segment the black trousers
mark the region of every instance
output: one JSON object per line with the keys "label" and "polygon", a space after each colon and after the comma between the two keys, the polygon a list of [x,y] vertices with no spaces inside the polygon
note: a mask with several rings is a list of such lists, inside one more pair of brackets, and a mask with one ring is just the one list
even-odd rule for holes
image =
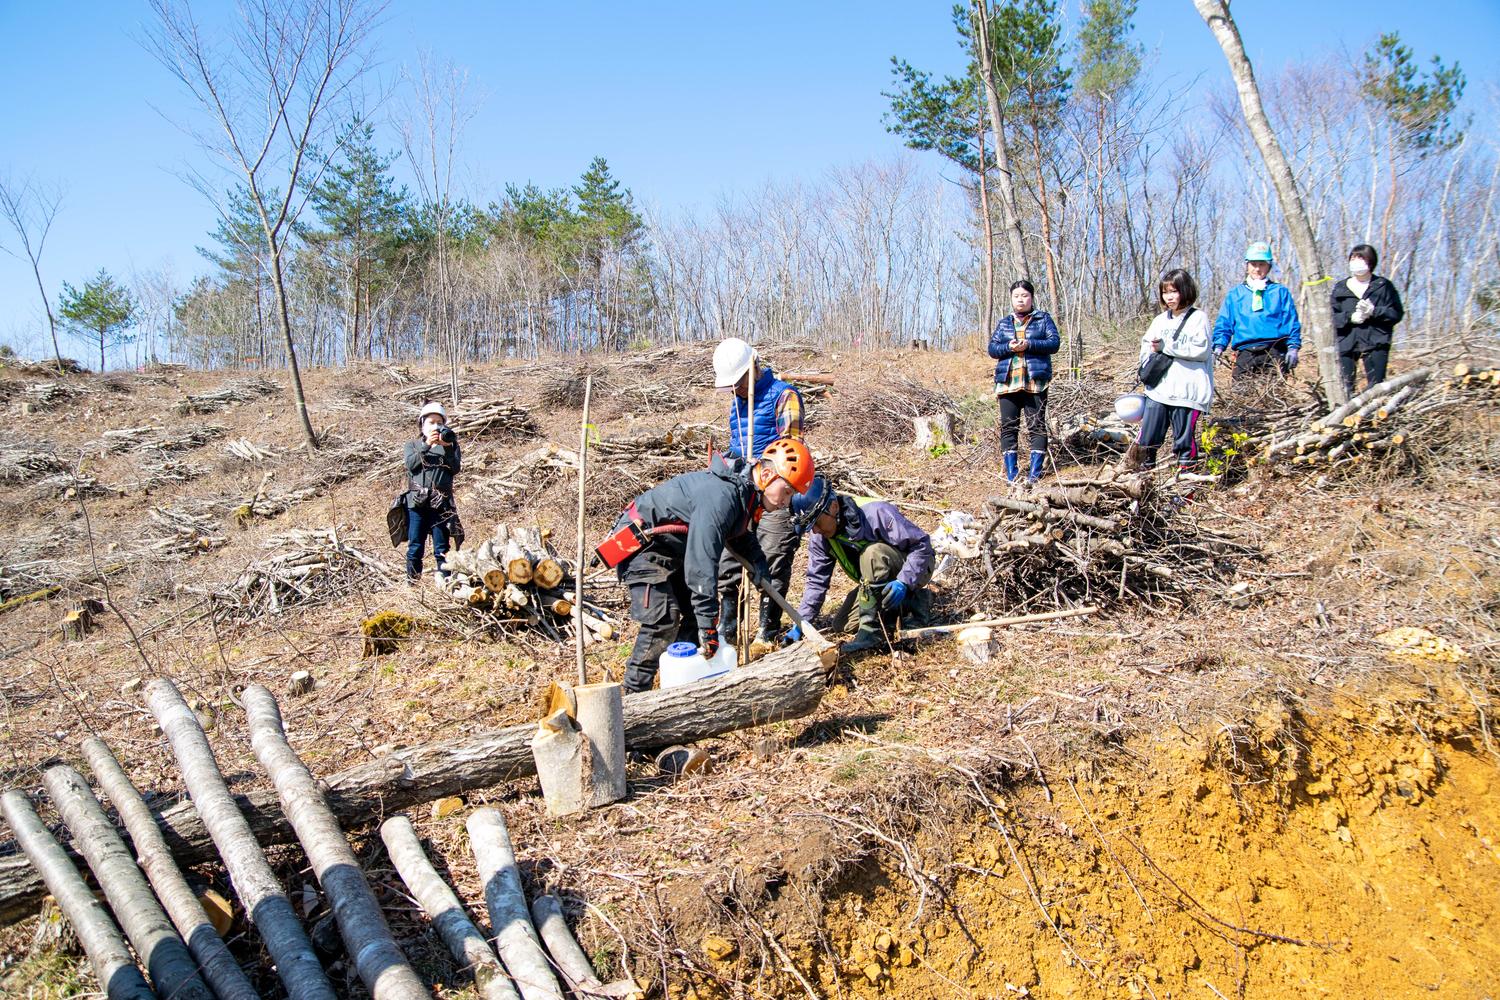
{"label": "black trousers", "polygon": [[1237,350],[1233,370],[1233,378],[1238,379],[1277,369],[1284,376],[1290,372],[1286,362],[1288,342],[1284,340],[1251,348]]}
{"label": "black trousers", "polygon": [[1148,467],[1154,465],[1159,447],[1165,439],[1169,424],[1172,432],[1173,449],[1180,466],[1187,466],[1197,461],[1198,455],[1196,432],[1200,411],[1187,406],[1170,406],[1147,398],[1136,444],[1144,451],[1143,461]]}
{"label": "black trousers", "polygon": [[[627,694],[650,690],[655,681],[661,656],[672,643],[682,641],[699,645],[699,633],[682,567],[679,565],[670,571],[665,580],[633,581],[628,570],[621,573],[622,581],[627,583],[630,594],[630,615],[639,625],[638,635],[625,667],[623,688]],[[648,572],[638,576],[655,576]]]}
{"label": "black trousers", "polygon": [[1367,388],[1377,385],[1385,380],[1390,350],[1389,344],[1360,351],[1339,354],[1340,374],[1346,394],[1352,397],[1355,393],[1357,367],[1362,359]]}
{"label": "black trousers", "polygon": [[998,396],[1001,451],[1016,451],[1018,446],[1018,433],[1021,417],[1025,415],[1029,450],[1033,452],[1046,452],[1048,447],[1046,421],[1047,389],[1037,393],[1022,391],[1010,392]]}
{"label": "black trousers", "polygon": [[[756,529],[757,540],[767,561],[771,577],[784,597],[788,593],[795,556],[801,538],[793,528],[790,509],[785,508],[779,511],[768,511],[763,514]],[[721,637],[728,642],[737,641],[737,613],[743,570],[738,561],[726,550],[720,561],[718,578],[721,603],[720,624]],[[780,628],[784,615],[780,607],[762,595],[759,612],[759,628],[773,636]]]}

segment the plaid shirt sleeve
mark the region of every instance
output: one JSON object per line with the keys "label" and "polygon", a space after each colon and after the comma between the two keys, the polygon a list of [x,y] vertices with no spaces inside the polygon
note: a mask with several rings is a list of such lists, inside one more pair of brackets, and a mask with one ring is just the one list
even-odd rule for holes
{"label": "plaid shirt sleeve", "polygon": [[801,439],[803,431],[802,420],[802,401],[797,389],[790,388],[783,391],[776,405],[776,415],[777,437]]}

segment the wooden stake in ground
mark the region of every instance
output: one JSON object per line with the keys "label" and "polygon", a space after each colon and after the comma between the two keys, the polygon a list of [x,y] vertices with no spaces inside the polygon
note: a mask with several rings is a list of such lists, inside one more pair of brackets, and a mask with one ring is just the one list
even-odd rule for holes
{"label": "wooden stake in ground", "polygon": [[64,915],[72,925],[109,1000],[156,1000],[156,996],[135,964],[123,937],[104,906],[89,889],[63,849],[43,825],[25,794],[12,789],[0,797],[0,811],[30,863],[40,874]]}
{"label": "wooden stake in ground", "polygon": [[[574,606],[581,609],[583,605],[583,585],[586,550],[585,539],[585,505],[589,422],[591,399],[592,375],[586,377],[585,392],[580,431],[577,533]],[[576,661],[579,687],[588,685],[585,656],[585,629],[581,619],[576,627]]]}
{"label": "wooden stake in ground", "polygon": [[106,744],[96,737],[88,737],[82,744],[83,753],[99,785],[113,805],[128,832],[141,867],[219,1000],[259,1000],[259,996],[213,926],[173,857],[149,808]]}
{"label": "wooden stake in ground", "polygon": [[43,778],[44,786],[72,835],[74,844],[85,857],[136,954],[145,965],[156,993],[183,1000],[214,1000],[199,975],[193,957],[164,912],[132,855],[107,817],[82,775],[69,765],[60,764],[48,769]]}
{"label": "wooden stake in ground", "polygon": [[496,808],[484,808],[471,813],[466,822],[472,848],[484,886],[485,896],[497,950],[525,1000],[562,1000],[562,995],[538,936],[531,922],[513,849],[503,818]]}
{"label": "wooden stake in ground", "polygon": [[255,683],[244,690],[242,698],[246,709],[254,752],[276,787],[284,813],[295,830],[311,864],[314,873],[329,900],[350,960],[375,1000],[430,1000],[431,993],[414,973],[394,939],[359,864],[309,770],[287,742],[282,719],[274,698],[266,688]]}
{"label": "wooden stake in ground", "polygon": [[337,1000],[286,893],[267,861],[248,823],[230,794],[202,727],[172,681],[160,677],[148,683],[146,691],[149,706],[171,744],[191,800],[225,865],[235,891],[261,935],[291,1000]]}
{"label": "wooden stake in ground", "polygon": [[466,912],[460,900],[431,864],[409,819],[404,816],[395,816],[381,825],[381,837],[399,874],[456,960],[473,971],[476,984],[485,1000],[520,1000],[517,993],[495,953]]}

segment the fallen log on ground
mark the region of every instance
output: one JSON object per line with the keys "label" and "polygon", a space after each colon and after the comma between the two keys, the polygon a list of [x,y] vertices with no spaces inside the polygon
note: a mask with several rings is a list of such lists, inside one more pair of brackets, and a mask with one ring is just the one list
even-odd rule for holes
{"label": "fallen log on ground", "polygon": [[532,924],[512,843],[501,812],[493,807],[472,812],[465,821],[471,847],[483,885],[495,947],[524,1000],[562,1000],[562,994],[538,935]]}
{"label": "fallen log on ground", "polygon": [[74,840],[83,853],[116,918],[147,971],[155,991],[178,1000],[213,1000],[210,991],[198,974],[194,958],[168,918],[129,849],[108,818],[82,775],[69,765],[61,764],[48,768],[43,777],[43,784]]}
{"label": "fallen log on ground", "polygon": [[126,827],[141,867],[219,1000],[257,1000],[258,996],[206,914],[196,895],[172,856],[146,803],[106,744],[95,736],[83,741],[83,752],[101,788],[114,806]]}
{"label": "fallen log on ground", "polygon": [[46,884],[67,919],[71,923],[100,983],[105,984],[109,1000],[155,1000],[155,995],[136,965],[123,937],[103,904],[87,886],[72,860],[41,822],[25,793],[11,789],[0,796],[0,810],[30,861],[46,876]]}
{"label": "fallen log on ground", "polygon": [[[639,750],[697,741],[730,732],[803,716],[817,708],[825,688],[826,668],[820,657],[823,648],[805,642],[772,652],[754,664],[715,678],[668,689],[627,695],[624,700],[626,745]],[[410,748],[345,769],[322,779],[330,807],[342,822],[365,822],[385,813],[536,774],[530,742],[537,724],[527,723]],[[13,921],[33,913],[43,894],[42,881],[23,856],[0,856],[0,924]],[[181,865],[215,858],[212,842],[191,803],[183,801],[158,813],[165,838]],[[273,791],[231,797],[262,844],[288,843],[295,837],[282,814]]]}
{"label": "fallen log on ground", "polygon": [[263,685],[251,684],[243,692],[253,750],[275,786],[283,808],[302,845],[320,886],[327,896],[351,962],[374,1000],[424,1000],[431,996],[398,947],[358,861],[307,766],[289,745],[280,711],[272,694]]}

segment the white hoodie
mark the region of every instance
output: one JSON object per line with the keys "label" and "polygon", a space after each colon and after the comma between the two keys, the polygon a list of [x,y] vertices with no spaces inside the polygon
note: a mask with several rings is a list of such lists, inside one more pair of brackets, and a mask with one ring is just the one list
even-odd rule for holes
{"label": "white hoodie", "polygon": [[[1155,317],[1141,341],[1140,360],[1143,364],[1152,351],[1152,342],[1160,338],[1164,352],[1174,360],[1171,366],[1155,387],[1144,389],[1146,397],[1164,405],[1186,407],[1205,412],[1209,409],[1214,395],[1210,328],[1207,314],[1200,309],[1193,312],[1183,324],[1182,315],[1170,316],[1165,312]],[[1175,332],[1182,325],[1180,335]]]}

